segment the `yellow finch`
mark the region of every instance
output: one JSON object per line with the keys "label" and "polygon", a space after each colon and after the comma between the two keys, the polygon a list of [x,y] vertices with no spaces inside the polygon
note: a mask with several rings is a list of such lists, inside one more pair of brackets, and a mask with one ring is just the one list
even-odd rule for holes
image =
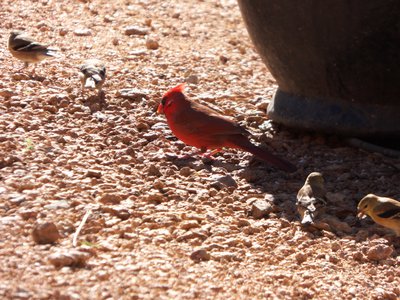
{"label": "yellow finch", "polygon": [[375,222],[385,227],[392,229],[398,237],[400,234],[400,202],[390,198],[384,197],[380,197],[376,195],[372,194],[368,194],[362,199],[360,201],[358,205],[358,212],[357,217],[361,218],[365,215],[369,215]]}
{"label": "yellow finch", "polygon": [[312,172],[307,178],[303,187],[298,191],[297,198],[297,208],[299,213],[301,217],[301,225],[313,225],[316,217],[320,214],[324,212],[326,201],[325,197],[326,191],[324,185],[324,180],[321,173],[316,172]]}

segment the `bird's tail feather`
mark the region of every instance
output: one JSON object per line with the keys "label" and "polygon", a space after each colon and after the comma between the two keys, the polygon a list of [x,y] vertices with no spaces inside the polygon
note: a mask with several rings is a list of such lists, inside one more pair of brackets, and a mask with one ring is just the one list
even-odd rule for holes
{"label": "bird's tail feather", "polygon": [[245,151],[249,152],[268,163],[277,168],[283,170],[287,172],[294,172],[297,168],[292,164],[283,159],[280,158],[274,155],[267,150],[259,147],[251,143],[244,135],[239,135],[233,139],[232,139],[231,143],[233,148],[239,148]]}
{"label": "bird's tail feather", "polygon": [[302,219],[301,222],[302,225],[310,225],[314,224],[314,222],[312,214],[310,211],[306,210]]}
{"label": "bird's tail feather", "polygon": [[83,87],[93,89],[96,87],[96,83],[94,79],[92,77],[88,77],[85,82],[85,86]]}
{"label": "bird's tail feather", "polygon": [[48,49],[43,53],[47,56],[55,57],[59,57],[59,53],[58,55],[57,50],[53,49]]}
{"label": "bird's tail feather", "polygon": [[100,75],[99,74],[95,74],[93,75],[92,76],[92,77],[95,81],[96,83],[101,81],[102,79]]}

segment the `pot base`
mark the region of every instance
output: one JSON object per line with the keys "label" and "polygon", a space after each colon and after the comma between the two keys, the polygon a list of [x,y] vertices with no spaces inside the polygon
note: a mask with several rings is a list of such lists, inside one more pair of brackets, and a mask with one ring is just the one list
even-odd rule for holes
{"label": "pot base", "polygon": [[361,103],[357,103],[347,100],[299,96],[290,94],[278,89],[276,92],[272,101],[268,108],[268,115],[272,120],[290,127],[301,128],[306,130],[319,131],[338,134],[355,137],[400,137],[400,110],[399,106],[383,106],[375,104]]}

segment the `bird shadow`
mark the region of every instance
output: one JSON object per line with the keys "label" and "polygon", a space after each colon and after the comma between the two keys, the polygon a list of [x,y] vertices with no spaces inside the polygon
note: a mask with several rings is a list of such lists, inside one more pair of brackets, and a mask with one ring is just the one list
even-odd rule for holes
{"label": "bird shadow", "polygon": [[108,103],[106,101],[105,93],[102,91],[97,95],[91,95],[86,97],[82,96],[83,97],[82,102],[84,106],[87,106],[92,114],[98,111],[100,111],[107,107],[108,105]]}
{"label": "bird shadow", "polygon": [[229,162],[227,162],[218,158],[207,157],[203,157],[198,155],[188,155],[180,156],[168,154],[166,156],[167,160],[171,161],[172,163],[180,169],[184,167],[188,167],[197,171],[203,169],[207,170],[208,172],[212,172],[213,168],[222,168],[230,171],[242,169],[243,167],[237,165]]}

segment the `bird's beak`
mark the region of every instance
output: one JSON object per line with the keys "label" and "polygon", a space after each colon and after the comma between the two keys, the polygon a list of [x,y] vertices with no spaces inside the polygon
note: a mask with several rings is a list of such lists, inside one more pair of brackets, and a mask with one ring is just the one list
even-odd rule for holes
{"label": "bird's beak", "polygon": [[357,216],[359,219],[362,219],[367,216],[366,215],[363,211],[358,211]]}
{"label": "bird's beak", "polygon": [[157,112],[159,114],[163,114],[163,105],[160,103],[158,107]]}

